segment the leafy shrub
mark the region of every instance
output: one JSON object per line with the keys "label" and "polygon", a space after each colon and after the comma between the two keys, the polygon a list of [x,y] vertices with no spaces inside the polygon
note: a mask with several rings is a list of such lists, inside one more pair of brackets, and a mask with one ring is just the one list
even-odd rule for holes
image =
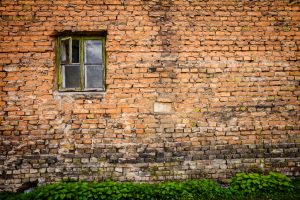
{"label": "leafy shrub", "polygon": [[180,182],[165,182],[167,183],[162,183],[158,185],[155,192],[158,199],[174,200],[187,199],[193,199],[193,195],[192,194],[188,192],[186,187],[184,187],[184,184]]}
{"label": "leafy shrub", "polygon": [[193,180],[185,181],[183,184],[187,191],[193,195],[195,199],[220,199],[225,195],[226,191],[222,189],[218,183],[217,182],[205,179],[202,179],[198,180]]}
{"label": "leafy shrub", "polygon": [[12,200],[16,199],[16,196],[18,196],[18,193],[9,192],[5,191],[6,192],[1,192],[0,195],[0,200],[5,200],[3,199]]}
{"label": "leafy shrub", "polygon": [[30,200],[34,198],[32,193],[24,193],[16,192],[18,193],[8,192],[0,192],[0,200]]}
{"label": "leafy shrub", "polygon": [[110,181],[106,181],[98,183],[94,182],[92,183],[84,182],[63,182],[44,186],[40,187],[34,191],[35,195],[34,199],[38,200],[41,199],[63,199],[67,200],[76,199],[80,200],[89,199],[103,199],[107,200],[132,199],[154,199],[151,197],[155,196],[154,192],[155,192],[153,185],[147,184],[122,183],[118,183]]}
{"label": "leafy shrub", "polygon": [[239,191],[247,194],[256,193],[282,193],[291,192],[293,189],[293,185],[291,179],[286,176],[285,175],[273,172],[271,172],[267,175],[262,175],[255,173],[248,173],[250,174],[243,173],[239,173],[234,177],[230,180],[230,188],[234,190],[235,191]]}
{"label": "leafy shrub", "polygon": [[271,172],[266,176],[253,173],[246,174],[241,172],[231,179],[230,184],[228,188],[222,188],[217,182],[205,179],[195,180],[189,180],[182,182],[166,182],[158,184],[120,183],[110,181],[98,182],[73,182],[68,181],[42,186],[29,193],[14,193],[4,192],[0,193],[0,200],[4,199],[7,200],[63,200],[61,199],[68,200],[102,199],[109,200],[156,200],[160,199],[167,200],[204,200],[222,199],[239,200],[246,199],[251,200],[260,199],[258,200],[277,199],[299,199],[300,195],[300,180],[296,183],[294,188],[293,184],[289,178],[281,174]]}

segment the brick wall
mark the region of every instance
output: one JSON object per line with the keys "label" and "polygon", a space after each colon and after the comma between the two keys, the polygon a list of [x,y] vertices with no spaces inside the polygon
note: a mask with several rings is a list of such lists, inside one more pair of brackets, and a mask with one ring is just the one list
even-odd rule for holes
{"label": "brick wall", "polygon": [[[1,0],[0,5],[1,16],[0,21],[0,106],[0,190],[14,190],[23,184],[38,180],[39,184],[58,181],[67,177],[78,179],[99,180],[108,178],[122,181],[126,180],[147,182],[204,177],[223,180],[228,178],[236,172],[257,168],[282,172],[291,176],[299,176],[300,92],[300,5],[299,1],[279,0],[77,0],[17,0]],[[107,30],[107,64],[106,91],[102,93],[63,93],[57,91],[55,53],[55,43],[58,33],[64,31],[94,31]]]}

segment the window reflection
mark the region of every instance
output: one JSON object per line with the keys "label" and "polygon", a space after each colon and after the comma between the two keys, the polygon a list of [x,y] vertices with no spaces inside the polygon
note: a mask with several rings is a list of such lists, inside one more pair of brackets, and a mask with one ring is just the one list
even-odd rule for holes
{"label": "window reflection", "polygon": [[84,48],[85,54],[85,63],[88,64],[102,64],[102,41],[100,40],[89,40],[85,41],[85,50]]}

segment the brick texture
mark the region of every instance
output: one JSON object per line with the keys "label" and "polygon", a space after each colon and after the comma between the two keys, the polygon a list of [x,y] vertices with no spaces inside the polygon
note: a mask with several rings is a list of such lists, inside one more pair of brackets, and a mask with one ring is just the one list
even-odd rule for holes
{"label": "brick texture", "polygon": [[[0,190],[15,190],[25,184],[38,180],[39,184],[55,182],[67,177],[84,180],[101,180],[106,179],[150,182],[203,177],[223,180],[227,179],[237,172],[259,167],[264,170],[278,171],[296,177],[300,175],[300,161],[299,156],[300,136],[300,5],[299,1],[279,0],[87,0],[1,0],[0,5],[0,162]],[[55,52],[55,43],[58,33],[64,31],[94,31],[107,30],[107,64],[106,91],[102,93],[62,93],[57,91]],[[154,104],[161,106],[158,112],[154,112]]]}

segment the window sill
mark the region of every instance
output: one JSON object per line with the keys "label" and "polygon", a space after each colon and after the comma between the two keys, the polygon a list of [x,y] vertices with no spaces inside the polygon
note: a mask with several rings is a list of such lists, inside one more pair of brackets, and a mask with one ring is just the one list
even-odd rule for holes
{"label": "window sill", "polygon": [[95,98],[100,98],[102,99],[105,94],[105,92],[103,91],[55,91],[54,90],[53,95],[55,99],[60,99],[64,97],[77,98],[75,99],[80,98],[80,99],[82,98],[86,99]]}

